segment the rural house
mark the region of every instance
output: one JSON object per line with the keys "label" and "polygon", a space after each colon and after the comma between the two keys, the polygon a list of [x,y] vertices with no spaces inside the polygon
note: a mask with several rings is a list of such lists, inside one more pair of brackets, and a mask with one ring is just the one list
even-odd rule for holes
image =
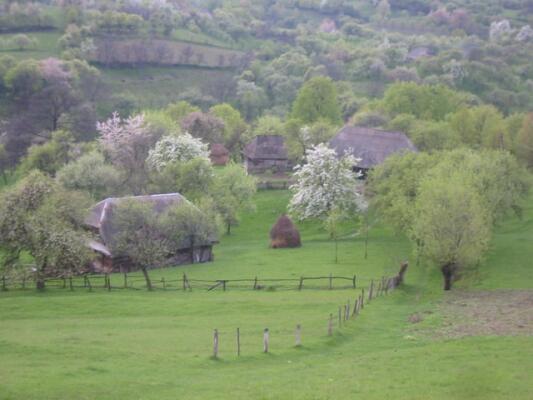
{"label": "rural house", "polygon": [[416,148],[407,136],[403,132],[389,131],[385,131],[371,128],[348,126],[344,126],[329,143],[330,147],[335,150],[338,155],[342,155],[349,153],[361,160],[354,169],[363,173],[364,177],[368,170],[382,163],[386,158],[395,153],[408,152],[417,152]]}
{"label": "rural house", "polygon": [[[97,255],[93,261],[91,267],[95,272],[106,272],[129,271],[135,268],[126,256],[114,254],[112,250],[113,246],[114,237],[117,233],[114,224],[114,211],[121,201],[127,199],[151,204],[155,213],[162,213],[172,206],[188,202],[188,200],[178,193],[172,193],[168,194],[163,194],[117,198],[108,198],[101,201],[92,207],[84,223],[98,238],[89,242],[89,246]],[[191,263],[194,256],[194,263],[200,263],[213,261],[212,245],[217,242],[217,238],[212,238],[206,243],[202,243],[195,248],[192,253],[190,245],[186,239],[181,245],[176,254],[169,254],[168,259],[168,264],[177,265]]]}
{"label": "rural house", "polygon": [[257,174],[268,172],[277,173],[281,173],[286,171],[290,168],[289,163],[288,155],[283,136],[279,135],[257,135],[245,148],[243,153],[246,170],[250,173]]}

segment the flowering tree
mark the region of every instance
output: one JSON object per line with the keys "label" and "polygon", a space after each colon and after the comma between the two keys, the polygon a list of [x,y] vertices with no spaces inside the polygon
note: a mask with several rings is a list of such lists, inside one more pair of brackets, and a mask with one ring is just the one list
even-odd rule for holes
{"label": "flowering tree", "polygon": [[290,188],[294,193],[289,205],[289,211],[300,220],[316,218],[323,219],[327,218],[332,211],[339,212],[346,212],[357,209],[360,195],[356,189],[358,175],[353,172],[353,167],[360,161],[348,154],[339,158],[334,150],[329,148],[324,144],[320,144],[307,151],[306,158],[307,163],[296,167],[294,176],[297,182]]}
{"label": "flowering tree", "polygon": [[149,151],[156,139],[146,127],[144,116],[141,114],[122,120],[116,111],[109,120],[97,123],[97,129],[100,135],[100,142],[113,163],[118,167],[123,169],[127,177],[127,181],[130,185],[133,192],[136,193],[142,192],[146,183],[145,162]]}
{"label": "flowering tree", "polygon": [[178,136],[165,136],[157,142],[154,149],[150,150],[147,160],[149,166],[159,172],[161,172],[168,165],[175,162],[187,162],[193,159],[198,158],[208,159],[209,153],[207,144],[203,143],[201,139],[195,138],[186,133]]}

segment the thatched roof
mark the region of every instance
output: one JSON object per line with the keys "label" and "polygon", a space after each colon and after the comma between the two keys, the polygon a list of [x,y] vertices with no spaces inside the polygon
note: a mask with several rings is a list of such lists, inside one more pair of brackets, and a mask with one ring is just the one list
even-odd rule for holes
{"label": "thatched roof", "polygon": [[358,168],[369,169],[383,162],[389,156],[395,153],[417,151],[416,147],[404,133],[392,131],[384,131],[372,128],[345,126],[338,133],[329,143],[330,147],[336,151],[338,155],[343,155],[349,152],[357,158],[362,159],[357,165]]}
{"label": "thatched roof", "polygon": [[260,159],[269,160],[288,160],[288,154],[284,142],[283,136],[279,135],[258,135],[252,139],[252,141],[245,147],[244,154],[247,158],[256,160]]}
{"label": "thatched roof", "polygon": [[[99,237],[99,241],[90,241],[89,247],[98,252],[108,256],[112,253],[110,249],[114,241],[114,237],[117,233],[113,223],[116,208],[122,202],[126,200],[131,201],[131,200],[151,204],[155,213],[162,213],[172,206],[189,202],[180,193],[171,193],[169,194],[163,194],[139,196],[133,196],[118,198],[108,198],[97,203],[90,211],[88,216],[84,222],[87,226],[98,232]],[[184,241],[179,248],[189,248],[188,242]],[[213,238],[212,242],[215,242],[217,238]]]}
{"label": "thatched roof", "polygon": [[272,228],[270,232],[271,246],[273,248],[286,248],[301,247],[301,242],[300,235],[297,229],[289,217],[283,214],[277,221]]}

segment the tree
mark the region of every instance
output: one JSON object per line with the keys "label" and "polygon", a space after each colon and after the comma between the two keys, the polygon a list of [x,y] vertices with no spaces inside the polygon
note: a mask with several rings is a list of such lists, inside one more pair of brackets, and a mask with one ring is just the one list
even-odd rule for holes
{"label": "tree", "polygon": [[0,172],[2,176],[5,185],[7,185],[8,174],[9,166],[10,168],[9,158],[7,153],[3,144],[0,144]]}
{"label": "tree", "polygon": [[36,42],[36,40],[24,34],[16,34],[11,40],[12,46],[16,47],[19,51],[22,51],[27,49],[30,47],[35,46]]}
{"label": "tree", "polygon": [[208,161],[209,155],[207,144],[203,143],[201,139],[193,137],[189,133],[185,133],[178,136],[166,136],[159,140],[153,149],[149,152],[147,160],[148,165],[157,171],[161,172],[170,164],[176,162],[182,163],[197,158],[202,158]]}
{"label": "tree", "polygon": [[357,209],[359,194],[357,190],[357,181],[358,175],[353,171],[353,167],[357,165],[358,160],[351,155],[345,155],[339,158],[334,150],[329,148],[324,144],[320,144],[307,151],[306,158],[306,164],[296,166],[294,176],[296,182],[291,188],[293,196],[289,204],[289,211],[300,220],[311,219],[326,219],[332,211],[346,212]]}
{"label": "tree", "polygon": [[205,212],[190,203],[185,203],[174,206],[168,209],[164,216],[165,229],[174,249],[186,248],[190,249],[191,262],[195,264],[195,250],[199,247],[210,244],[217,235],[217,226],[213,212]]}
{"label": "tree", "polygon": [[180,102],[170,104],[166,107],[165,111],[175,122],[180,123],[183,118],[190,114],[194,112],[201,112],[200,108],[192,105],[186,101],[178,101]]}
{"label": "tree", "polygon": [[152,284],[148,273],[148,269],[158,265],[165,261],[168,255],[171,254],[171,246],[168,238],[163,234],[165,231],[165,225],[162,217],[153,210],[153,205],[131,200],[125,200],[119,204],[114,212],[116,213],[114,218],[113,229],[117,232],[112,243],[111,242],[110,248],[114,255],[119,255],[126,256],[133,262],[136,267],[140,268],[145,279],[148,290],[152,290]]}
{"label": "tree", "polygon": [[73,145],[73,137],[69,132],[61,131],[57,131],[52,133],[52,138],[47,142],[43,144],[31,146],[28,150],[28,154],[23,159],[19,166],[19,170],[25,173],[31,170],[36,169],[53,176],[59,168],[69,161],[71,152]]}
{"label": "tree", "polygon": [[337,209],[332,209],[328,214],[324,222],[324,227],[326,231],[329,235],[331,240],[333,240],[335,245],[335,255],[334,260],[336,265],[338,262],[338,241],[340,234],[340,224],[348,217],[341,210]]}
{"label": "tree", "polygon": [[223,169],[216,174],[212,192],[212,197],[215,204],[215,209],[220,215],[226,227],[226,232],[229,236],[231,232],[231,227],[237,225],[239,221],[239,213],[246,210],[253,210],[253,205],[252,198],[256,191],[256,183],[255,178],[247,174],[243,166],[238,164],[230,163]]}
{"label": "tree", "polygon": [[516,141],[516,153],[520,160],[526,164],[528,168],[533,169],[533,113],[529,113],[524,117],[522,127],[519,132]]}
{"label": "tree", "polygon": [[217,143],[221,142],[224,129],[224,122],[216,116],[200,112],[193,112],[182,119],[181,124],[182,130],[189,133],[194,137],[198,138],[209,144]]}
{"label": "tree", "polygon": [[416,202],[416,216],[413,228],[413,235],[422,242],[422,253],[439,266],[444,278],[444,290],[450,290],[458,269],[474,265],[480,261],[487,248],[491,233],[490,224],[490,217],[483,207],[481,198],[468,184],[468,178],[457,172],[452,178],[447,175],[427,178],[421,183],[420,194]]}
{"label": "tree", "polygon": [[133,193],[137,194],[144,191],[147,183],[147,175],[145,167],[145,161],[148,156],[150,148],[154,145],[157,139],[145,126],[143,114],[122,120],[116,111],[109,120],[97,123],[97,129],[100,135],[99,140],[104,150],[109,156],[113,164],[120,168],[126,175],[126,182],[130,187]]}
{"label": "tree", "polygon": [[248,127],[238,110],[234,108],[229,104],[225,103],[221,103],[210,108],[210,113],[222,120],[224,122],[223,141],[226,148],[236,156],[240,154],[245,144],[245,140]]}
{"label": "tree", "polygon": [[49,275],[62,276],[66,274],[72,274],[84,267],[90,256],[89,251],[86,245],[88,238],[82,226],[85,211],[89,205],[89,200],[79,192],[74,192],[63,189],[50,178],[37,171],[33,171],[15,186],[3,192],[0,204],[0,245],[8,255],[5,262],[11,264],[18,260],[24,251],[28,252],[33,258],[36,265],[36,280],[38,289],[45,289],[45,277]]}
{"label": "tree", "polygon": [[338,124],[342,122],[340,109],[337,97],[337,91],[334,83],[330,78],[322,77],[315,77],[306,82],[301,88],[293,105],[292,113],[292,117],[300,120],[305,123],[312,123],[322,119],[326,120],[333,124]]}
{"label": "tree", "polygon": [[102,154],[96,151],[91,152],[83,155],[78,159],[63,166],[56,174],[56,180],[67,189],[76,190],[82,190],[88,192],[92,198],[99,200],[111,194],[116,194],[121,183],[121,175],[113,166],[106,163]]}

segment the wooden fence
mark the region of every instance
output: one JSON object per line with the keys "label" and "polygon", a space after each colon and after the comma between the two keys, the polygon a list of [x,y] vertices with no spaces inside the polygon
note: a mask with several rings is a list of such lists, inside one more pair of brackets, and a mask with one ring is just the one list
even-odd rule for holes
{"label": "wooden fence", "polygon": [[[316,290],[357,289],[357,276],[338,276],[331,274],[327,276],[302,276],[298,278],[262,278],[258,277],[239,279],[218,279],[214,280],[189,278],[186,274],[151,279],[152,290],[175,290],[190,291],[194,289],[210,291],[249,290],[264,290],[268,291],[279,290],[303,290],[312,289]],[[45,287],[49,289],[63,289],[70,290],[85,289],[90,291],[99,289],[109,290],[147,290],[146,280],[137,274],[116,273],[111,275],[107,274],[91,274],[44,279]],[[32,289],[36,288],[36,274],[29,275],[15,278],[2,276],[0,283],[0,291]]]}
{"label": "wooden fence", "polygon": [[[371,280],[369,285],[366,289],[362,287],[360,294],[356,297],[339,306],[336,313],[330,313],[326,321],[323,332],[329,337],[333,336],[335,330],[340,330],[358,317],[366,306],[379,297],[386,296],[392,291],[402,284],[407,267],[407,263],[403,263],[398,275],[389,278],[383,277],[377,280]],[[237,356],[241,356],[242,352],[241,344],[242,338],[242,332],[239,328],[235,328],[235,341],[229,339],[227,344],[221,342],[219,329],[213,329],[213,351],[211,356],[214,360],[219,358],[221,345],[226,345],[232,348]],[[268,353],[271,351],[270,332],[270,328],[257,329],[257,336],[262,335],[262,353]],[[294,343],[295,347],[300,347],[303,345],[302,332],[303,329],[302,324],[296,324],[294,331]]]}

